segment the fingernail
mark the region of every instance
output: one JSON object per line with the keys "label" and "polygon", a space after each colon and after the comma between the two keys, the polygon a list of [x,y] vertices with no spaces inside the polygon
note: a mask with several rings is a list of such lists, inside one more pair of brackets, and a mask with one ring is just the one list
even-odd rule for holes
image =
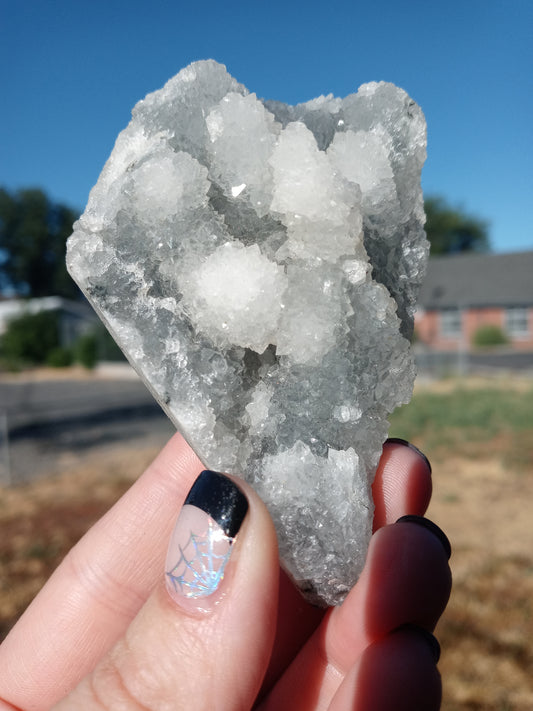
{"label": "fingernail", "polygon": [[449,540],[445,533],[434,523],[430,520],[424,517],[415,515],[404,515],[397,520],[396,523],[404,523],[402,522],[414,523],[424,527],[436,536],[441,543],[446,553],[448,559],[450,559],[452,550],[451,549],[451,545]]}
{"label": "fingernail", "polygon": [[205,470],[199,476],[193,485],[185,501],[176,523],[170,542],[166,559],[165,576],[167,589],[172,597],[178,601],[188,598],[196,599],[210,596],[219,588],[238,533],[248,510],[248,502],[246,497],[237,485],[229,478],[216,472]]}
{"label": "fingernail", "polygon": [[432,468],[430,463],[428,459],[425,454],[414,445],[406,440],[399,438],[388,438],[385,443],[396,444],[408,447],[410,449],[415,452],[423,459],[426,464],[428,468],[430,473],[432,473]]}
{"label": "fingernail", "polygon": [[434,658],[435,664],[439,662],[441,654],[441,647],[436,637],[423,627],[412,623],[402,625],[402,626],[394,630],[394,632],[403,632],[401,631],[414,632],[423,638],[429,647]]}

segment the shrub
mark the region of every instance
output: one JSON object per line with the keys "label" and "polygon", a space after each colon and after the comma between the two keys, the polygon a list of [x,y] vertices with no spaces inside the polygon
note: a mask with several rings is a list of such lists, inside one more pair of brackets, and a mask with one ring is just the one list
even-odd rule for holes
{"label": "shrub", "polygon": [[27,365],[38,365],[46,363],[50,352],[60,346],[59,337],[59,325],[57,312],[44,311],[36,314],[26,314],[12,319],[9,323],[5,332],[0,339],[0,352],[4,361],[10,363],[16,367]]}
{"label": "shrub", "polygon": [[71,349],[64,347],[58,346],[49,351],[46,361],[47,365],[59,368],[72,366],[73,361],[73,354]]}
{"label": "shrub", "polygon": [[508,340],[503,330],[497,325],[486,324],[478,328],[474,334],[473,339],[474,345],[481,348],[502,345],[508,343]]}
{"label": "shrub", "polygon": [[98,361],[98,339],[96,334],[92,333],[88,333],[81,336],[76,342],[74,348],[74,354],[75,360],[88,369],[93,369]]}

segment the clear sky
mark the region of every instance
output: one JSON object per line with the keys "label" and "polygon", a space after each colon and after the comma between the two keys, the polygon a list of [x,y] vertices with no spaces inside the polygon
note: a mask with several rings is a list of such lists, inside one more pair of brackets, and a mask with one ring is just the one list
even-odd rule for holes
{"label": "clear sky", "polygon": [[82,210],[119,131],[127,125],[133,105],[194,59],[213,58],[225,64],[232,75],[260,97],[295,103],[329,92],[344,97],[366,81],[387,80],[401,86],[423,107],[428,124],[428,158],[423,174],[424,191],[443,195],[450,203],[489,221],[492,246],[497,252],[533,249],[532,213],[533,209],[533,0],[378,0],[294,1],[172,0],[0,0],[0,184],[10,189],[40,185],[54,199]]}

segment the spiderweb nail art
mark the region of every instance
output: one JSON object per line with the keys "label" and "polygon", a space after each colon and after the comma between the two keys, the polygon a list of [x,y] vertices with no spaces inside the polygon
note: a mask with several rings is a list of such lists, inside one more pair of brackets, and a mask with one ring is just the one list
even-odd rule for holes
{"label": "spiderweb nail art", "polygon": [[[224,575],[224,571],[231,552],[231,546],[234,539],[225,535],[213,521],[209,520],[208,528],[205,535],[199,535],[192,532],[185,546],[179,546],[180,556],[176,564],[166,573],[175,591],[187,597],[203,597],[212,594],[217,588]],[[219,548],[226,549],[225,553],[216,552]]]}

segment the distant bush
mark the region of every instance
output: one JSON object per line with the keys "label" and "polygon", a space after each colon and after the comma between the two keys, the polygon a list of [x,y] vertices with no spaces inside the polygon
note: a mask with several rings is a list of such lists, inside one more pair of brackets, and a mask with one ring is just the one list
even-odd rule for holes
{"label": "distant bush", "polygon": [[507,344],[508,340],[506,334],[499,326],[487,324],[479,327],[475,332],[473,338],[473,344],[477,347],[483,348]]}
{"label": "distant bush", "polygon": [[88,369],[93,369],[98,361],[98,336],[94,333],[88,333],[79,337],[74,346],[74,359],[83,366]]}
{"label": "distant bush", "polygon": [[46,360],[46,364],[51,367],[60,368],[72,366],[73,360],[73,354],[71,349],[61,346],[57,346],[49,352]]}
{"label": "distant bush", "polygon": [[8,363],[15,368],[27,366],[40,365],[46,363],[50,353],[60,346],[59,335],[59,323],[57,313],[50,311],[44,311],[36,314],[25,314],[12,319],[9,323],[5,332],[0,338],[0,352],[3,362]]}
{"label": "distant bush", "polygon": [[124,361],[125,357],[103,324],[97,324],[88,332],[79,336],[75,342],[66,346],[61,340],[60,314],[55,311],[43,311],[36,314],[27,313],[11,319],[4,334],[0,336],[0,369],[19,371],[25,368],[46,365],[54,367],[67,367],[76,362],[89,369],[93,369],[99,361]]}

